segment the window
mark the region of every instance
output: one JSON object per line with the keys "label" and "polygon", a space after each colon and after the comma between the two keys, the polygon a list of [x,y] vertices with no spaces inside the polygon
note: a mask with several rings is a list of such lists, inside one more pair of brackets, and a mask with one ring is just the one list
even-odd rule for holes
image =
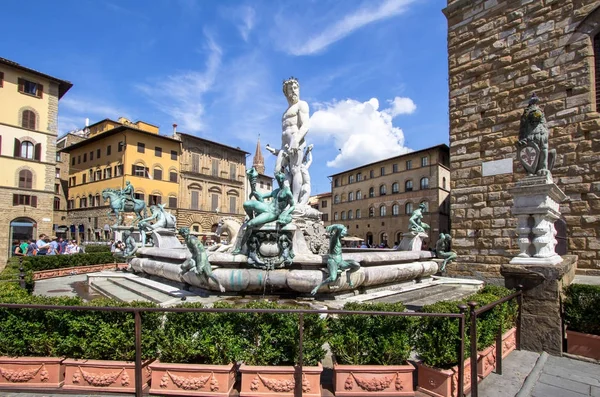
{"label": "window", "polygon": [[362,198],[362,193],[359,189],[356,193],[356,200],[361,200]]}
{"label": "window", "polygon": [[94,158],[94,153],[92,150],[90,153],[90,160],[91,162]]}
{"label": "window", "polygon": [[75,164],[75,160],[76,160],[74,156],[71,160],[71,165],[74,166]]}
{"label": "window", "polygon": [[399,214],[400,208],[399,204],[393,204],[392,209],[392,215],[394,216],[398,216]]}
{"label": "window", "polygon": [[360,182],[362,179],[362,175],[359,171],[359,173],[357,173],[356,178],[357,182]]}
{"label": "window", "polygon": [[198,210],[199,208],[199,191],[193,190],[191,192],[191,203],[190,208],[193,209]]}
{"label": "window", "polygon": [[446,179],[447,178],[443,177],[442,182],[442,188],[445,189],[446,189]]}
{"label": "window", "polygon": [[155,156],[158,157],[162,157],[162,148],[160,147],[155,147]]}
{"label": "window", "polygon": [[413,184],[412,180],[407,180],[405,183],[405,191],[408,192],[413,190]]}
{"label": "window", "polygon": [[115,166],[115,177],[118,177],[123,175],[123,165],[121,164]]}
{"label": "window", "polygon": [[87,181],[87,176],[88,175],[84,174],[82,176],[82,182],[84,185]]}
{"label": "window", "polygon": [[78,155],[77,158],[77,164],[80,164],[81,162],[81,155]]}
{"label": "window", "polygon": [[343,211],[341,213],[341,218],[342,220],[346,220],[346,213],[347,212]]}
{"label": "window", "polygon": [[425,156],[421,158],[421,166],[424,167],[429,165],[428,157],[426,156]]}
{"label": "window", "polygon": [[94,205],[93,195],[92,197],[91,193],[88,197],[88,202],[90,207],[93,207]]}
{"label": "window", "polygon": [[385,175],[385,167],[381,167],[380,170],[380,175],[383,176]]}
{"label": "window", "polygon": [[177,172],[173,171],[172,170],[169,174],[169,181],[177,183]]}
{"label": "window", "polygon": [[149,195],[148,202],[149,205],[154,205],[161,204],[162,198],[160,195]]}
{"label": "window", "polygon": [[107,179],[112,178],[112,168],[110,167],[108,167],[104,169],[104,179]]}
{"label": "window", "polygon": [[429,206],[428,201],[423,201],[419,204],[424,205],[424,207],[423,212],[425,213],[429,212]]}
{"label": "window", "polygon": [[83,162],[85,163],[87,160],[87,153],[84,153],[83,156]]}
{"label": "window", "polygon": [[153,179],[156,180],[162,180],[162,169],[158,168],[154,168],[153,173]]}
{"label": "window", "polygon": [[354,201],[354,192],[349,192],[348,195],[348,201]]}
{"label": "window", "polygon": [[59,211],[60,209],[60,198],[55,197],[54,200],[53,204],[53,208],[55,211]]}
{"label": "window", "polygon": [[373,198],[374,196],[374,188],[372,187],[370,188],[369,189],[369,198]]}
{"label": "window", "polygon": [[55,184],[55,188],[54,190],[55,194],[59,194],[60,192],[60,184]]}
{"label": "window", "polygon": [[420,184],[420,188],[421,190],[428,189],[429,187],[429,179],[426,177],[422,178],[421,177]]}
{"label": "window", "polygon": [[133,165],[132,169],[133,167],[132,174],[135,176],[142,177],[146,177],[146,167],[145,167],[141,165]]}
{"label": "window", "polygon": [[369,178],[374,178],[374,170],[370,170],[369,174]]}
{"label": "window", "polygon": [[20,157],[28,159],[33,159],[34,157],[34,144],[31,142],[27,141],[23,141],[20,145]]}
{"label": "window", "polygon": [[357,209],[356,212],[356,219],[360,219],[361,217],[361,213],[360,209]]}
{"label": "window", "polygon": [[369,217],[374,217],[374,207],[370,207],[369,210]]}
{"label": "window", "polygon": [[339,179],[336,178],[334,182],[334,186],[337,187],[339,187]]}
{"label": "window", "polygon": [[21,205],[25,205],[33,207],[37,207],[37,196],[28,195],[14,194],[13,195],[13,206]]}
{"label": "window", "polygon": [[350,210],[348,212],[348,218],[349,220],[353,219],[353,212],[354,211]]}
{"label": "window", "polygon": [[178,155],[177,151],[172,150],[171,153],[171,160],[177,160]]}
{"label": "window", "polygon": [[199,154],[195,153],[193,153],[192,156],[192,172],[197,173],[201,172],[200,171],[200,158]]}
{"label": "window", "polygon": [[339,220],[338,214],[336,211],[334,214],[334,219],[335,221]]}
{"label": "window", "polygon": [[55,168],[55,176],[56,178],[60,178],[60,168]]}
{"label": "window", "polygon": [[145,197],[144,193],[134,193],[134,198],[140,200],[144,201]]}
{"label": "window", "polygon": [[219,195],[214,193],[211,196],[211,211],[217,211],[217,210],[219,206]]}
{"label": "window", "polygon": [[217,159],[213,159],[212,162],[212,176],[217,177],[219,176],[219,160]]}
{"label": "window", "polygon": [[322,200],[321,203],[321,208],[327,208],[327,204],[328,204],[326,200]]}
{"label": "window", "polygon": [[97,149],[96,153],[97,155],[96,154],[97,159],[100,159],[101,155],[101,149]]}
{"label": "window", "polygon": [[413,204],[410,202],[409,202],[405,204],[405,213],[408,215],[412,214],[413,210]]}
{"label": "window", "polygon": [[118,152],[122,152],[124,149],[124,143],[125,142],[121,141],[119,142],[118,143],[118,149],[117,147]]}
{"label": "window", "polygon": [[379,208],[379,213],[380,217],[382,217],[386,216],[386,207],[387,206],[383,205]]}
{"label": "window", "polygon": [[169,197],[168,200],[168,207],[171,208],[176,208],[177,206],[177,198],[175,197]]}
{"label": "window", "polygon": [[348,178],[348,182],[349,184],[354,183],[354,175],[349,175]]}
{"label": "window", "polygon": [[406,170],[408,170],[412,169],[412,162],[411,160],[407,160],[406,163]]}
{"label": "window", "polygon": [[95,173],[95,179],[93,180],[98,181],[102,179],[102,170],[96,170]]}
{"label": "window", "polygon": [[395,181],[392,185],[392,193],[398,193],[399,191],[399,184],[396,182]]}
{"label": "window", "polygon": [[0,88],[4,87],[3,86],[4,77],[4,73],[2,72],[0,72]]}
{"label": "window", "polygon": [[86,208],[87,206],[87,198],[83,197],[81,198],[80,199],[79,208]]}
{"label": "window", "polygon": [[326,213],[322,214],[322,220],[323,222],[327,222],[329,221],[328,216],[328,214],[324,214]]}
{"label": "window", "polygon": [[340,203],[340,199],[339,195],[335,195],[334,198],[334,203],[336,204]]}
{"label": "window", "polygon": [[20,78],[18,80],[18,92],[35,96],[39,98],[43,98],[43,85],[39,84]]}
{"label": "window", "polygon": [[236,164],[232,163],[230,165],[230,179],[232,180],[236,180],[237,176],[237,169]]}
{"label": "window", "polygon": [[234,196],[230,196],[229,199],[229,213],[233,213],[233,214],[237,213],[237,198]]}
{"label": "window", "polygon": [[145,153],[145,144],[140,142],[138,142],[137,145],[137,152],[140,153]]}
{"label": "window", "polygon": [[398,172],[398,164],[396,163],[395,165],[394,163],[392,167],[394,169],[392,170],[393,172],[394,173]]}
{"label": "window", "polygon": [[56,152],[56,162],[61,162],[62,160],[61,161],[61,157],[60,153]]}
{"label": "window", "polygon": [[32,178],[33,176],[31,171],[27,170],[21,170],[19,173],[19,183],[18,187],[21,188],[32,189]]}
{"label": "window", "polygon": [[379,189],[379,192],[380,196],[386,195],[386,185],[381,185]]}
{"label": "window", "polygon": [[72,199],[67,201],[67,209],[74,209],[75,207],[75,200]]}
{"label": "window", "polygon": [[69,186],[75,186],[76,184],[76,176],[69,178]]}
{"label": "window", "polygon": [[35,130],[36,128],[36,115],[33,111],[29,110],[24,110],[22,113],[21,121],[21,125],[23,128]]}
{"label": "window", "polygon": [[109,156],[111,155],[111,145],[108,145],[106,149],[106,155]]}

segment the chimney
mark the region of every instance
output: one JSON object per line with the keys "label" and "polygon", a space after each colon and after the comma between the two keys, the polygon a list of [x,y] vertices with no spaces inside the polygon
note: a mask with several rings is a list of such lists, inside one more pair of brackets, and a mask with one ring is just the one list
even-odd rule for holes
{"label": "chimney", "polygon": [[173,134],[174,136],[177,132],[177,124],[175,123],[172,125],[173,129]]}
{"label": "chimney", "polygon": [[86,118],[85,121],[85,126],[88,127],[89,127],[89,118]]}

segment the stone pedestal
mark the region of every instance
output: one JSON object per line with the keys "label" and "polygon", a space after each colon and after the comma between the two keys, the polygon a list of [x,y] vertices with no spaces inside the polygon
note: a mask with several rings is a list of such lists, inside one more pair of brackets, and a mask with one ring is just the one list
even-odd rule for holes
{"label": "stone pedestal", "polygon": [[521,339],[521,349],[539,352],[545,351],[551,354],[562,355],[563,339],[563,329],[561,315],[561,298],[564,288],[571,283],[575,275],[577,256],[564,256],[559,264],[506,264],[501,266],[501,273],[505,278],[505,287],[513,289],[519,285],[523,285],[523,297]]}
{"label": "stone pedestal", "polygon": [[177,236],[177,231],[174,229],[160,228],[152,230],[152,237],[155,248],[167,249],[174,248],[181,248],[182,244],[179,240]]}
{"label": "stone pedestal", "polygon": [[553,223],[560,218],[559,204],[566,199],[566,195],[552,181],[551,176],[529,176],[516,183],[515,187],[509,190],[513,196],[514,204],[512,214],[518,218],[517,230],[520,253],[511,260],[511,264],[531,265],[556,264],[561,262],[562,258],[555,253],[556,239],[556,231]]}
{"label": "stone pedestal", "polygon": [[421,232],[409,232],[402,234],[402,239],[399,245],[398,250],[405,251],[421,251],[423,239],[427,238],[429,236],[425,233]]}
{"label": "stone pedestal", "polygon": [[132,230],[132,234],[131,234],[135,241],[139,243],[141,242],[141,237],[138,228],[133,226],[114,226],[112,227],[113,235],[113,239],[116,241],[123,241],[124,243],[124,239],[123,232],[126,230]]}

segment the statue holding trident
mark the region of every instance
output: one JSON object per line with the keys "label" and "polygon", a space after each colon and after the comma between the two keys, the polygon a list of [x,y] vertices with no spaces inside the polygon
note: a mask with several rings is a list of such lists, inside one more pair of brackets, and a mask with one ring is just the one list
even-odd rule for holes
{"label": "statue holding trident", "polygon": [[266,149],[277,157],[274,173],[284,172],[289,180],[294,202],[298,203],[303,183],[302,166],[304,151],[306,146],[305,137],[309,129],[309,108],[307,102],[300,100],[300,89],[298,79],[291,77],[283,82],[283,92],[286,97],[289,106],[282,116],[282,143],[280,149],[276,149],[267,145]]}

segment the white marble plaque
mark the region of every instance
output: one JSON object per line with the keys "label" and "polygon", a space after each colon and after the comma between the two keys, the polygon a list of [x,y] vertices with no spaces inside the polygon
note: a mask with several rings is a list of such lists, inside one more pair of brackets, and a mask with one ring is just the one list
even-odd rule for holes
{"label": "white marble plaque", "polygon": [[508,158],[504,159],[484,162],[482,164],[482,176],[490,176],[502,174],[513,174],[513,162],[512,158]]}

